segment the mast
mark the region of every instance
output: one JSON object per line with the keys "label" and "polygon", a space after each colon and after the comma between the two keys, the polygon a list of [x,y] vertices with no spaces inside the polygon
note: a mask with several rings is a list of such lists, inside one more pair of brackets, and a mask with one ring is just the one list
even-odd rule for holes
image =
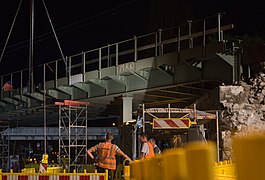
{"label": "mast", "polygon": [[30,37],[29,54],[29,85],[28,83],[29,87],[29,92],[32,93],[33,91],[33,66],[34,52],[33,54],[34,50],[34,0],[30,0]]}

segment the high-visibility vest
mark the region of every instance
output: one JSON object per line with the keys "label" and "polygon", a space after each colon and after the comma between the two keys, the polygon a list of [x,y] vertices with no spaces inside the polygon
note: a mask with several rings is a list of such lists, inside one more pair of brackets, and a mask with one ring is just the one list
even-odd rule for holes
{"label": "high-visibility vest", "polygon": [[151,143],[149,142],[150,141],[146,142],[149,148],[149,154],[144,157],[146,158],[150,158],[155,156],[154,149]]}
{"label": "high-visibility vest", "polygon": [[3,87],[4,91],[11,91],[13,88],[12,84],[6,83],[5,83]]}
{"label": "high-visibility vest", "polygon": [[103,142],[105,143],[100,143],[99,142],[97,151],[98,153],[98,161],[97,165],[102,168],[106,169],[115,170],[116,168],[116,158],[115,158],[117,146],[109,142]]}

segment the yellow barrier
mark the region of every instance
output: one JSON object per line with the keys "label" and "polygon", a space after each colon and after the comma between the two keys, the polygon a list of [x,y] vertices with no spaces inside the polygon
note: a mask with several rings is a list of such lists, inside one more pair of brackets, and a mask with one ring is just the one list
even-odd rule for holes
{"label": "yellow barrier", "polygon": [[141,171],[142,167],[143,161],[136,160],[130,164],[130,168],[131,180],[142,180],[142,169]]}
{"label": "yellow barrier", "polygon": [[35,168],[25,168],[21,170],[23,174],[24,173],[35,173]]}
{"label": "yellow barrier", "polygon": [[[185,152],[183,149],[179,149],[173,150],[173,149],[165,152],[162,157],[162,175],[161,179],[169,180],[176,179],[183,180],[187,178],[187,166],[185,158]],[[161,170],[157,172],[159,173]]]}
{"label": "yellow barrier", "polygon": [[234,139],[234,146],[233,148],[237,166],[237,172],[238,180],[264,180],[265,178],[264,168],[265,164],[265,135],[263,134],[261,135],[254,135],[239,137]]}
{"label": "yellow barrier", "polygon": [[192,143],[187,145],[184,149],[179,149],[169,150],[165,152],[160,156],[150,159],[135,162],[131,164],[131,180],[147,180],[151,179],[154,180],[158,179],[169,180],[231,180],[265,180],[265,173],[263,172],[265,165],[265,134],[259,134],[257,135],[242,136],[234,139],[233,149],[236,162],[228,161],[213,163],[215,158],[215,148],[213,144]]}
{"label": "yellow barrier", "polygon": [[186,146],[185,149],[186,153],[186,157],[188,173],[188,180],[214,180],[214,172],[213,168],[214,162],[216,158],[215,149],[216,151],[215,145],[211,143],[206,144],[201,142],[194,142],[196,143],[191,143]]}
{"label": "yellow barrier", "polygon": [[236,166],[234,162],[230,161],[222,161],[224,162],[215,163],[214,168],[215,180],[235,180],[237,179],[236,170]]}
{"label": "yellow barrier", "polygon": [[230,161],[225,161],[217,163],[215,163],[214,170],[214,171],[216,175],[217,176],[221,175],[222,176],[226,175],[236,177],[236,167],[235,163],[229,160]]}
{"label": "yellow barrier", "polygon": [[56,174],[60,173],[61,169],[61,167],[47,167],[47,173],[52,173]]}
{"label": "yellow barrier", "polygon": [[213,166],[215,158],[215,146],[209,142],[208,144],[202,143],[192,143],[184,149],[172,149],[165,152],[162,155],[140,161],[136,161],[131,164],[131,179],[134,180],[174,180],[214,180],[214,173]]}
{"label": "yellow barrier", "polygon": [[215,146],[211,143],[206,144],[196,142],[188,145],[184,148],[174,149],[167,150],[160,155],[158,155],[153,158],[148,159],[140,161],[138,160],[134,161],[130,166],[131,180],[237,180],[236,175],[236,168],[235,163],[231,161],[226,161],[217,163],[213,163],[216,157],[215,154]]}

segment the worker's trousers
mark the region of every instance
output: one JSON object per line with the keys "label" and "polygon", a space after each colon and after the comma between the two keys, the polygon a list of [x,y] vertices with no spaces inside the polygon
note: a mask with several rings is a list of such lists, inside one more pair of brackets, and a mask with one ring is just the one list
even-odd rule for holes
{"label": "worker's trousers", "polygon": [[[113,180],[114,179],[113,174],[114,176],[114,171],[113,170],[109,170],[108,168],[108,180]],[[98,173],[105,173],[106,169],[102,168],[97,166],[96,168]]]}

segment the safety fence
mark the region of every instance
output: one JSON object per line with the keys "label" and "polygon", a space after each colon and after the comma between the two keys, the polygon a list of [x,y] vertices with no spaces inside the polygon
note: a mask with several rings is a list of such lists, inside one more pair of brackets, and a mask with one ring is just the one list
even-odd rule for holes
{"label": "safety fence", "polygon": [[98,172],[92,173],[49,173],[23,173],[25,172],[19,173],[2,173],[0,170],[0,180],[108,180],[108,174],[107,170],[105,173],[96,173]]}

